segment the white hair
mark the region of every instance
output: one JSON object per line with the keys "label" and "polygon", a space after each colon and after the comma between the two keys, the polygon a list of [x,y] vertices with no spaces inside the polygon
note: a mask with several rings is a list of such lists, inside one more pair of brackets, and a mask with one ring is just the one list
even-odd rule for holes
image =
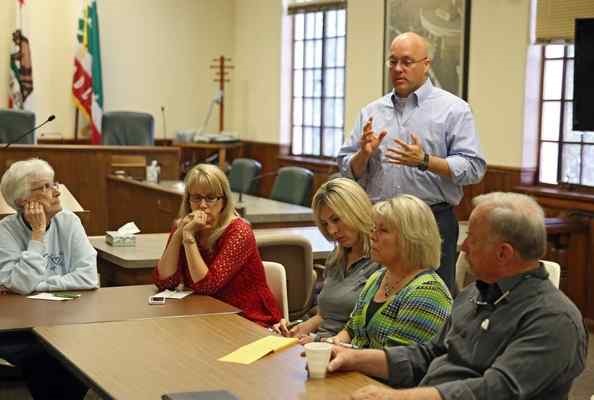
{"label": "white hair", "polygon": [[16,210],[22,209],[18,204],[20,200],[28,198],[31,194],[31,182],[41,179],[48,179],[53,180],[55,174],[53,168],[46,161],[36,158],[14,162],[3,175],[0,184],[0,190],[7,204]]}
{"label": "white hair", "polygon": [[487,219],[490,224],[490,229],[498,238],[511,244],[524,260],[535,260],[540,258],[546,253],[547,239],[546,229],[544,221],[544,212],[540,205],[532,198],[524,194],[507,192],[492,192],[474,197],[473,202],[475,207],[484,207],[487,211]]}

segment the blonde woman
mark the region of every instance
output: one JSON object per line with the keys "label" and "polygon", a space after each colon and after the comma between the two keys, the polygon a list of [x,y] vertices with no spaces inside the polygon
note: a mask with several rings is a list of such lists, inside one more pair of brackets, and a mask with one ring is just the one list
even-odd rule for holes
{"label": "blonde woman", "polygon": [[185,191],[179,213],[179,219],[171,234],[165,250],[154,271],[153,278],[159,289],[173,289],[181,283],[198,294],[209,295],[241,309],[243,316],[266,327],[279,321],[281,313],[270,290],[267,285],[263,266],[250,225],[236,215],[228,179],[218,167],[208,164],[199,164],[188,173],[185,183]]}
{"label": "blonde woman", "polygon": [[380,266],[370,260],[370,236],[372,225],[371,212],[372,206],[364,190],[355,181],[345,178],[339,178],[327,182],[321,186],[314,196],[312,206],[316,223],[321,232],[328,240],[336,243],[336,248],[326,261],[326,276],[323,288],[318,297],[318,311],[316,315],[289,330],[285,319],[274,327],[277,332],[287,336],[299,337],[302,344],[312,340],[336,335],[344,327],[366,281]]}
{"label": "blonde woman", "polygon": [[441,241],[436,221],[430,208],[422,200],[410,195],[403,195],[376,204],[373,209],[374,230],[371,236],[372,244],[371,256],[373,260],[385,266],[371,276],[361,293],[350,319],[344,328],[332,341],[343,343],[351,343],[354,347],[375,348],[426,342],[436,334],[445,322],[451,311],[452,298],[445,284],[435,271],[440,261]]}

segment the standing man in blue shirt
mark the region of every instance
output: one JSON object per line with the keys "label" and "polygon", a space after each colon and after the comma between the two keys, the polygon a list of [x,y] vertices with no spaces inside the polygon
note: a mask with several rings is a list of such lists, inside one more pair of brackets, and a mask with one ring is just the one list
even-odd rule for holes
{"label": "standing man in blue shirt", "polygon": [[396,37],[391,44],[390,56],[386,63],[395,91],[363,107],[349,140],[340,150],[337,160],[342,175],[354,179],[365,188],[373,203],[402,194],[413,194],[429,204],[435,216],[443,239],[441,265],[437,271],[451,290],[455,292],[455,268],[458,233],[458,222],[452,208],[459,204],[463,195],[463,186],[480,182],[485,172],[486,162],[481,154],[473,116],[469,106],[466,102],[450,93],[433,86],[427,76],[432,62],[429,57],[427,41],[416,33],[408,32]]}

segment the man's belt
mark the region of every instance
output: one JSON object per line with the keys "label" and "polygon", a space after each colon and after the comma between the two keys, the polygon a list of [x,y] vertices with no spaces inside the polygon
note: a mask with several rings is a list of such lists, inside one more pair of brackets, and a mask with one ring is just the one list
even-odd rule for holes
{"label": "man's belt", "polygon": [[434,214],[437,214],[451,210],[453,207],[449,203],[445,202],[442,202],[434,204],[429,206]]}

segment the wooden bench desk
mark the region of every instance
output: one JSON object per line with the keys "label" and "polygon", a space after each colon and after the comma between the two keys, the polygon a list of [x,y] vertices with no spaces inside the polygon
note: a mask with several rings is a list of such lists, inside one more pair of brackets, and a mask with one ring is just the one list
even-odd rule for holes
{"label": "wooden bench desk", "polygon": [[[169,180],[164,180],[157,184],[110,175],[107,179],[109,212],[109,220],[108,229],[113,230],[130,221],[134,221],[143,233],[157,233],[169,231],[173,222],[177,217],[185,187],[183,181]],[[313,212],[310,208],[259,197],[243,194],[243,202],[246,212],[245,218],[251,223],[254,228],[263,228],[297,226],[314,226]],[[234,194],[236,202],[239,194]]]}

